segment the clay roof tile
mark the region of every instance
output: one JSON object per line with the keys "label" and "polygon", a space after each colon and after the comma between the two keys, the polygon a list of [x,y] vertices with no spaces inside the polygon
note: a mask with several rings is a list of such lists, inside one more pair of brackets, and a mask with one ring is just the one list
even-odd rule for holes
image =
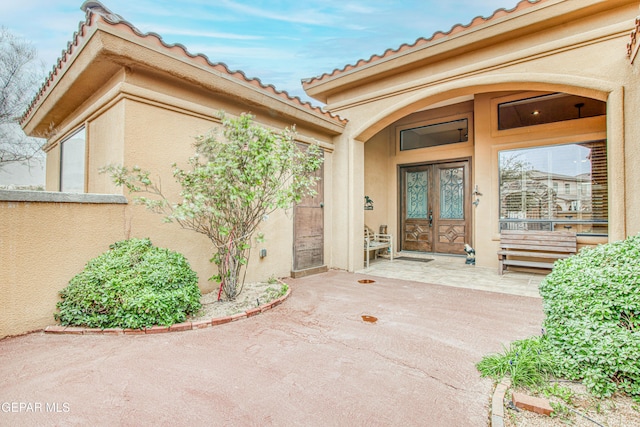
{"label": "clay roof tile", "polygon": [[457,34],[509,15],[544,2],[548,0],[522,0],[513,8],[508,10],[504,8],[497,9],[489,18],[478,16],[471,20],[469,24],[465,25],[459,23],[452,26],[448,32],[437,31],[428,38],[419,38],[412,44],[402,44],[398,49],[387,49],[382,55],[372,55],[368,60],[362,59],[358,60],[355,65],[348,64],[341,69],[335,69],[329,73],[325,73],[319,76],[302,80],[303,86],[307,87],[339,75],[351,70],[377,61],[381,59],[388,58],[401,53],[409,49],[433,42],[437,40]]}
{"label": "clay roof tile", "polygon": [[344,124],[348,121],[306,101],[302,101],[299,97],[290,95],[285,91],[277,90],[272,84],[263,84],[260,79],[247,77],[244,72],[237,70],[230,70],[227,65],[222,62],[212,63],[207,56],[202,54],[193,54],[183,45],[178,43],[172,44],[166,43],[160,35],[153,32],[143,33],[139,29],[119,15],[112,12],[98,1],[85,1],[81,8],[86,13],[86,20],[80,22],[78,31],[74,32],[72,39],[67,45],[67,49],[63,50],[60,57],[40,89],[21,118],[19,123],[23,124],[33,112],[39,101],[43,98],[54,81],[82,43],[82,39],[95,24],[99,20],[115,27],[120,27],[124,30],[128,31],[143,39],[155,41],[167,50],[174,51],[187,57],[194,62],[206,65],[217,71],[224,73],[250,85],[279,97],[288,103],[297,105],[325,116],[331,119]]}

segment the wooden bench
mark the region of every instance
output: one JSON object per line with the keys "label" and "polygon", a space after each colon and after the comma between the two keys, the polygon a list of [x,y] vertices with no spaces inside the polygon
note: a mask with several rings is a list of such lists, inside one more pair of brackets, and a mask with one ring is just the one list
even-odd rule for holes
{"label": "wooden bench", "polygon": [[530,267],[537,268],[552,269],[555,260],[566,258],[577,252],[577,241],[575,232],[557,231],[536,231],[502,230],[500,241],[500,248],[498,252],[499,266],[499,274],[502,275],[507,266]]}
{"label": "wooden bench", "polygon": [[369,227],[365,225],[364,232],[364,248],[366,255],[366,268],[369,268],[370,251],[374,251],[374,257],[377,258],[377,254],[379,249],[389,248],[390,258],[393,261],[393,240],[392,235],[388,234],[382,234],[373,232]]}

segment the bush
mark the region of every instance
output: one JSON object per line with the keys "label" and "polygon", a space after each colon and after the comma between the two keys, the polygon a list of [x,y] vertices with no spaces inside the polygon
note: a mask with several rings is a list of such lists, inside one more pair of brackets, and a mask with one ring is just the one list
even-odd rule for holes
{"label": "bush", "polygon": [[131,239],[112,244],[109,251],[88,262],[84,270],[70,281],[68,286],[60,292],[62,300],[57,305],[59,312],[53,316],[63,325],[69,325],[102,328],[141,328],[156,325],[169,325],[185,321],[188,314],[196,313],[201,307],[197,276],[183,255],[163,248],[154,247],[149,239]]}
{"label": "bush", "polygon": [[504,376],[509,375],[513,386],[532,386],[546,384],[550,375],[553,374],[553,361],[547,350],[546,344],[544,338],[538,337],[532,337],[527,339],[512,342],[509,348],[504,347],[502,353],[495,354],[484,357],[481,362],[477,363],[477,368],[481,373],[483,377],[490,377],[499,382]]}
{"label": "bush", "polygon": [[555,263],[554,269],[541,284],[540,291],[544,301],[546,339],[561,374],[570,379],[581,379],[593,394],[600,397],[607,397],[620,390],[636,397],[640,396],[640,305],[640,235],[622,241],[582,250],[575,256]]}

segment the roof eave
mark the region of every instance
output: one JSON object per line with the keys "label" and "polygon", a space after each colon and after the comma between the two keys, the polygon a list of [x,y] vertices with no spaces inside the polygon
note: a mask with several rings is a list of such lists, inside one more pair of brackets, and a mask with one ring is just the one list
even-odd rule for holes
{"label": "roof eave", "polygon": [[[87,19],[82,23],[43,86],[23,116],[20,123],[27,135],[44,136],[73,110],[81,105],[80,100],[73,100],[73,92],[69,89],[79,82],[97,89],[127,64],[138,64],[171,74],[186,73],[194,83],[213,91],[231,94],[237,99],[306,123],[330,134],[340,134],[346,125],[346,120],[278,90],[271,85],[264,85],[260,80],[247,78],[241,71],[232,72],[222,63],[213,64],[203,55],[192,55],[181,45],[167,45],[158,34],[151,33],[143,34],[125,20],[107,10],[99,13],[87,12]],[[97,2],[86,2],[84,6],[103,7]],[[91,75],[100,78],[86,78]],[[64,103],[65,109],[59,108]]]}
{"label": "roof eave", "polygon": [[396,74],[450,57],[459,55],[515,37],[521,37],[533,31],[539,31],[557,24],[569,14],[582,16],[627,3],[632,0],[582,0],[578,2],[562,0],[546,0],[535,7],[516,10],[477,26],[470,25],[466,28],[439,38],[433,38],[427,42],[409,47],[405,45],[392,54],[367,61],[360,61],[354,66],[348,66],[343,70],[336,70],[330,75],[326,74],[317,78],[306,79],[302,81],[303,88],[309,96],[327,104],[331,95],[348,87],[379,79],[392,72]]}

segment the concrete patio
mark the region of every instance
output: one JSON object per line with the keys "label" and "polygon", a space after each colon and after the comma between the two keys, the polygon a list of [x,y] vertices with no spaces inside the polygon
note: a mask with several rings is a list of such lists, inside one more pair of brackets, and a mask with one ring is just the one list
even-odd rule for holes
{"label": "concrete patio", "polygon": [[[542,317],[542,299],[336,271],[289,281],[293,292],[285,303],[261,315],[212,328],[157,335],[121,336],[32,334],[0,341],[0,425],[207,425],[243,426],[250,425],[305,426],[480,426],[488,424],[492,380],[480,378],[474,366],[483,355],[501,350],[502,344],[539,333]],[[469,268],[466,282],[473,281],[479,271]],[[376,323],[364,322],[364,315],[377,317]],[[358,283],[362,278],[375,281],[368,284]]]}
{"label": "concrete patio", "polygon": [[[480,267],[473,265],[465,265],[466,257],[462,256],[451,256],[431,254],[421,254],[409,252],[399,252],[392,261],[381,257],[370,261],[369,268],[364,268],[357,272],[375,276],[457,287],[516,295],[541,298],[537,288],[545,276],[545,270],[540,270],[540,273],[530,273],[515,271],[507,271],[502,276],[498,274],[497,268]],[[427,262],[420,262],[419,259],[430,260]]]}

